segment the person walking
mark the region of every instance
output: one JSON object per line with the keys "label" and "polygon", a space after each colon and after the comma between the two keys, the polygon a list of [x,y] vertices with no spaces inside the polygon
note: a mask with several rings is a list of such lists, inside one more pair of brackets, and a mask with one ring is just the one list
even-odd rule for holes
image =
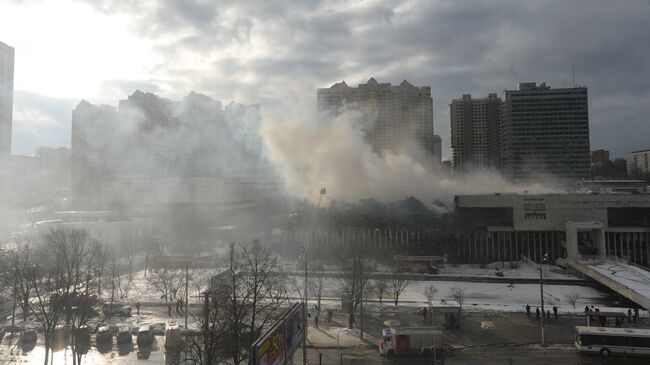
{"label": "person walking", "polygon": [[331,324],[332,322],[333,315],[333,311],[330,309],[328,309],[327,314],[327,320],[328,324]]}
{"label": "person walking", "polygon": [[530,318],[531,316],[531,309],[530,305],[527,304],[525,308],[526,309],[527,317]]}
{"label": "person walking", "polygon": [[558,315],[558,309],[555,305],[553,308],[554,316],[554,317],[557,321]]}
{"label": "person walking", "polygon": [[136,305],[136,314],[139,315],[141,305],[140,302],[137,302]]}
{"label": "person walking", "polygon": [[540,320],[540,310],[537,306],[536,311],[536,320]]}
{"label": "person walking", "polygon": [[547,321],[551,322],[550,321],[550,310],[547,309],[547,311],[546,315]]}
{"label": "person walking", "polygon": [[172,317],[172,304],[170,303],[168,303],[168,315],[171,319]]}
{"label": "person walking", "polygon": [[637,323],[639,319],[639,309],[637,306],[634,310],[634,323]]}
{"label": "person walking", "polygon": [[632,311],[629,307],[628,312],[628,313],[627,320],[628,318],[628,323],[631,323],[632,317]]}
{"label": "person walking", "polygon": [[426,324],[427,318],[427,313],[428,311],[426,307],[423,307],[422,311],[421,311],[423,318],[423,319]]}

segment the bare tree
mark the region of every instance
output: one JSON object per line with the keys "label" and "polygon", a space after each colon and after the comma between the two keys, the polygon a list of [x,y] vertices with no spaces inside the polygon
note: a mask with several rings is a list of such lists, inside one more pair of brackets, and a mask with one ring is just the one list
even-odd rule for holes
{"label": "bare tree", "polygon": [[172,301],[175,293],[184,285],[184,274],[179,270],[163,268],[156,273],[150,274],[147,278],[149,284],[157,291],[161,294],[161,299],[164,299],[165,302]]}
{"label": "bare tree", "polygon": [[92,315],[85,304],[80,304],[77,298],[89,298],[89,285],[91,281],[93,262],[96,252],[87,231],[61,227],[50,231],[45,237],[43,244],[30,251],[26,251],[21,258],[20,265],[16,270],[23,298],[28,298],[27,303],[28,309],[40,324],[45,337],[45,355],[44,364],[48,363],[55,328],[62,319],[71,327],[72,335],[73,365],[81,361],[81,353],[76,342],[76,329],[83,325]]}
{"label": "bare tree", "polygon": [[451,294],[455,301],[459,304],[461,312],[461,316],[462,314],[462,306],[464,302],[466,289],[458,286],[452,286],[450,289]]}
{"label": "bare tree", "polygon": [[361,250],[353,249],[344,253],[344,256],[340,259],[342,272],[341,287],[350,299],[346,301],[348,314],[349,314],[348,325],[349,328],[354,328],[355,321],[355,312],[362,304],[364,292],[369,279],[370,266],[367,259]]}
{"label": "bare tree", "polygon": [[576,305],[579,298],[578,294],[577,293],[573,293],[565,296],[565,298],[570,305],[572,305],[572,306],[574,310],[576,309]]}
{"label": "bare tree", "polygon": [[311,279],[309,283],[309,288],[311,296],[316,299],[317,304],[315,308],[316,310],[315,324],[318,326],[321,309],[321,303],[323,290],[324,278],[321,272],[314,274]]}
{"label": "bare tree", "polygon": [[388,287],[388,280],[382,277],[373,281],[373,285],[372,288],[374,293],[379,300],[379,303],[382,304],[384,295],[388,292],[389,288]]}
{"label": "bare tree", "polygon": [[429,307],[432,307],[433,303],[433,300],[438,291],[436,287],[433,285],[428,285],[424,290],[424,294],[427,299],[427,301],[429,305]]}
{"label": "bare tree", "polygon": [[399,298],[403,292],[407,287],[409,283],[403,274],[395,268],[393,268],[391,279],[389,284],[393,297],[395,306],[398,306]]}

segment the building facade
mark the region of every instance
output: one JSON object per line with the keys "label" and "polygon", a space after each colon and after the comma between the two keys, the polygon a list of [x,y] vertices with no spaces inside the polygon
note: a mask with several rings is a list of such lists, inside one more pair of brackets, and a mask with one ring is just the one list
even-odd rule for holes
{"label": "building facade", "polygon": [[[650,267],[650,193],[637,192],[633,193],[599,193],[533,194],[500,194],[462,195],[454,197],[459,225],[457,255],[465,260],[475,262],[508,261],[521,260],[525,257],[537,261],[546,253],[553,260],[566,257],[566,228],[568,222],[597,222],[604,226],[606,254],[625,258],[643,266]],[[586,256],[593,255],[595,251],[595,238],[587,232],[581,233],[579,240],[579,253]]]}
{"label": "building facade", "polygon": [[591,152],[591,162],[594,166],[598,167],[602,166],[610,161],[610,154],[608,150],[600,149],[599,150],[595,150]]}
{"label": "building facade", "polygon": [[504,104],[502,138],[503,144],[503,174],[514,180],[529,180],[547,174],[567,182],[589,178],[590,174],[590,149],[587,87],[553,89],[543,83],[519,83],[517,90],[505,90],[504,95]]}
{"label": "building facade", "polygon": [[449,111],[451,132],[452,166],[455,171],[471,170],[483,168],[501,169],[501,128],[502,100],[495,94],[490,94],[485,98],[473,98],[468,93],[459,99],[453,99],[449,105]]}
{"label": "building facade", "polygon": [[372,77],[366,84],[361,84],[356,87],[349,87],[344,81],[336,84],[329,88],[322,88],[317,90],[317,107],[320,114],[330,117],[336,117],[349,110],[354,110],[362,113],[365,137],[376,153],[381,154],[387,151],[394,153],[405,153],[426,164],[441,163],[441,150],[440,137],[434,136],[433,123],[433,103],[430,87],[415,87],[405,80],[397,86],[389,83],[379,83]]}
{"label": "building facade", "polygon": [[14,48],[0,42],[0,163],[7,162],[11,153],[12,133],[12,113],[13,105],[14,71]]}
{"label": "building facade", "polygon": [[646,150],[637,151],[627,154],[626,158],[627,170],[628,177],[637,178],[650,179],[650,149]]}

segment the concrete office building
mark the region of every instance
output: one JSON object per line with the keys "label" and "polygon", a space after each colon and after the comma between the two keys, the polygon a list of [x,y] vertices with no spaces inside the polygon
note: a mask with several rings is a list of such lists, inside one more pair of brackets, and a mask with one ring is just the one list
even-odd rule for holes
{"label": "concrete office building", "polygon": [[[602,193],[598,194],[580,193],[552,194],[500,194],[462,195],[454,197],[459,224],[459,233],[456,253],[459,257],[471,262],[512,261],[527,257],[536,261],[546,252],[552,260],[566,257],[567,224],[590,222],[596,222],[604,228],[604,236],[607,255],[627,258],[633,262],[650,268],[650,194],[638,191],[634,193]],[[585,256],[596,255],[596,243],[599,239],[589,232],[579,232],[578,243],[579,254]]]}
{"label": "concrete office building", "polygon": [[13,99],[14,77],[14,48],[0,42],[0,163],[7,162],[11,154],[12,132],[12,119]]}
{"label": "concrete office building", "polygon": [[504,175],[515,180],[535,179],[544,174],[548,174],[570,183],[590,177],[590,149],[587,87],[580,87],[553,89],[543,83],[520,83],[517,90],[505,90],[504,96],[503,129],[502,133],[503,151],[502,155]]}
{"label": "concrete office building", "polygon": [[451,133],[452,167],[456,171],[486,168],[501,169],[501,126],[502,100],[495,94],[490,94],[485,98],[473,98],[468,93],[459,99],[453,99],[449,105],[449,110]]}
{"label": "concrete office building", "polygon": [[405,80],[397,86],[389,83],[379,83],[372,77],[366,84],[361,84],[357,87],[349,87],[344,81],[333,85],[329,88],[321,88],[317,90],[317,105],[319,113],[326,116],[338,116],[348,109],[361,111],[366,126],[364,130],[366,138],[375,151],[380,154],[386,151],[407,154],[426,164],[431,165],[435,162],[441,163],[441,150],[440,137],[434,136],[433,125],[433,107],[430,87],[415,87]]}
{"label": "concrete office building", "polygon": [[628,177],[637,178],[650,179],[650,149],[644,150],[637,151],[627,154],[626,158],[627,172]]}

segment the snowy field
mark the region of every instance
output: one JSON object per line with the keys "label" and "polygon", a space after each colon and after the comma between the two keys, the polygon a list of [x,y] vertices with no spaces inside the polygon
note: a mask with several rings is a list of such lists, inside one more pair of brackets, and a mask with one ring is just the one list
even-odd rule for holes
{"label": "snowy field", "polygon": [[[534,308],[540,305],[540,286],[536,284],[514,284],[457,282],[441,281],[411,281],[399,298],[399,303],[406,311],[408,307],[421,308],[427,304],[427,300],[423,290],[432,284],[437,290],[435,299],[445,299],[452,300],[451,287],[457,287],[464,288],[465,298],[463,305],[465,311],[511,312],[524,311],[527,304]],[[602,309],[618,306],[610,296],[592,287],[564,285],[544,285],[545,306],[549,304],[549,309],[556,305],[561,313],[581,313],[586,305],[593,305]],[[323,295],[327,300],[323,302],[324,307],[340,308],[340,281],[336,279],[325,279]],[[373,303],[366,307],[370,310],[379,310],[378,297],[372,292],[367,299]],[[383,299],[383,308],[390,311],[393,306],[392,296],[388,292]],[[577,294],[577,298],[575,310],[566,297],[571,294]],[[615,311],[627,311],[627,308],[622,308]]]}

